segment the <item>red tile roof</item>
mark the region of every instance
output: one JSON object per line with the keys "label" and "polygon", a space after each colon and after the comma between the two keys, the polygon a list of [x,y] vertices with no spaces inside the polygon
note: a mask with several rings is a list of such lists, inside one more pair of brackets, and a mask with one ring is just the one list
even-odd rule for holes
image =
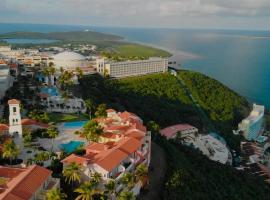
{"label": "red tile roof", "polygon": [[17,68],[19,66],[15,63],[10,63],[9,66],[11,68]]}
{"label": "red tile roof", "polygon": [[29,119],[22,119],[21,122],[22,125],[25,126],[32,126],[32,125],[41,127],[42,128],[48,128],[49,126],[50,125],[41,122],[35,121],[37,120]]}
{"label": "red tile roof", "polygon": [[5,124],[0,124],[0,132],[9,130],[9,126]]}
{"label": "red tile roof", "polygon": [[16,99],[12,99],[8,101],[8,104],[20,104],[20,101]]}
{"label": "red tile roof", "polygon": [[108,113],[112,113],[117,112],[113,109],[107,109],[106,112]]}
{"label": "red tile roof", "polygon": [[111,146],[108,144],[100,144],[94,143],[90,145],[86,148],[86,155],[81,157],[82,156],[77,156],[73,154],[61,161],[66,164],[70,163],[75,162],[82,165],[86,162],[89,164],[96,164],[103,168],[104,169],[109,172],[113,170],[116,167],[125,159],[133,153],[137,151],[141,146],[141,144],[137,139],[131,138],[124,138],[118,142],[112,143]]}
{"label": "red tile roof", "polygon": [[16,168],[0,167],[1,174],[5,177],[8,178],[12,177],[11,178],[7,183],[7,189],[3,192],[0,195],[0,199],[3,200],[29,200],[38,190],[51,175],[51,171],[45,168],[41,167],[37,165],[33,165],[33,166],[26,168]]}
{"label": "red tile roof", "polygon": [[196,128],[188,124],[177,124],[179,125],[175,125],[162,129],[160,132],[160,134],[168,138],[170,138],[174,137],[177,133],[179,131],[183,131],[191,129],[192,129]]}

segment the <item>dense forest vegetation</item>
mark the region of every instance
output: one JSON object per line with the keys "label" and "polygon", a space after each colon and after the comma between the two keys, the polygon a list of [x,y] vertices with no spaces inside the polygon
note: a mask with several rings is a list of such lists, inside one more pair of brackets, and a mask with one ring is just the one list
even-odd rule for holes
{"label": "dense forest vegetation", "polygon": [[191,93],[201,107],[206,113],[219,132],[223,135],[227,142],[233,149],[238,150],[240,140],[242,139],[241,136],[236,136],[232,134],[232,129],[235,128],[236,129],[238,124],[243,118],[249,114],[250,110],[250,106],[246,99],[240,96],[230,89],[219,82],[202,74],[196,72],[186,71],[181,71],[178,75],[185,83]]}
{"label": "dense forest vegetation", "polygon": [[[78,94],[83,96],[84,99],[91,99],[97,103],[105,103],[110,107],[120,110],[127,110],[138,114],[146,123],[151,120],[155,121],[163,128],[169,125],[182,122],[187,122],[198,127],[202,131],[206,125],[202,120],[201,114],[191,100],[187,92],[180,83],[179,79],[169,74],[153,74],[140,77],[135,77],[118,80],[104,79],[98,75],[86,77],[80,80],[81,83],[78,89]],[[214,162],[208,159],[200,153],[190,148],[176,144],[172,141],[168,142],[164,138],[156,137],[155,142],[161,146],[166,152],[167,161],[168,167],[166,184],[164,185],[163,198],[172,200],[176,199],[205,200],[213,199],[217,200],[264,199],[269,199],[270,189],[260,178],[238,171],[231,167]],[[188,71],[180,71],[179,75],[195,98],[214,124],[221,132],[229,144],[235,149],[239,146],[240,138],[236,138],[232,133],[232,128],[249,112],[249,105],[246,100],[218,82],[203,75]],[[227,132],[225,132],[227,128],[231,129]]]}
{"label": "dense forest vegetation", "polygon": [[[120,110],[128,110],[137,114],[143,118],[145,122],[152,120],[156,121],[161,127],[164,127],[178,123],[185,122],[189,123],[197,127],[203,131],[207,130],[208,125],[203,121],[203,117],[193,103],[183,87],[179,83],[179,79],[169,74],[153,74],[140,77],[133,77],[119,80],[105,79],[97,75],[83,78],[78,91],[84,91],[82,95],[84,99],[92,99],[98,103],[105,103],[110,107]],[[200,105],[209,115],[209,117],[221,132],[231,147],[237,150],[241,138],[237,137],[232,134],[232,128],[244,117],[248,114],[249,106],[245,99],[241,97],[217,81],[197,73],[186,71],[181,71],[180,75]]]}
{"label": "dense forest vegetation", "polygon": [[233,168],[210,160],[200,153],[190,148],[169,142],[162,138],[158,138],[156,142],[166,150],[168,168],[167,175],[168,179],[164,187],[163,198],[169,200],[175,200],[179,199],[184,200],[251,200],[257,199],[266,200],[270,199],[270,186],[264,182],[262,178],[256,177],[245,172],[239,171]]}

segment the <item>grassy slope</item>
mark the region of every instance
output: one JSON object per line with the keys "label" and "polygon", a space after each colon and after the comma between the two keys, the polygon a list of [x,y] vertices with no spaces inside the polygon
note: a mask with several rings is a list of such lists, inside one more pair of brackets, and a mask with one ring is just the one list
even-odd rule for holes
{"label": "grassy slope", "polygon": [[125,44],[117,47],[115,49],[116,54],[122,57],[127,57],[125,58],[134,57],[170,57],[171,55],[171,54],[163,50],[158,49],[150,47],[144,45],[134,44]]}
{"label": "grassy slope", "polygon": [[87,120],[87,118],[86,117],[82,115],[72,114],[68,114],[52,113],[47,114],[49,115],[49,121],[52,122],[57,123],[64,122],[81,121]]}

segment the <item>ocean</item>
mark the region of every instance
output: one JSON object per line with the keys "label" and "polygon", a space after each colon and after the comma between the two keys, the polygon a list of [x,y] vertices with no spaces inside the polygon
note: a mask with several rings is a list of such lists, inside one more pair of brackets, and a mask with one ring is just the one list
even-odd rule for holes
{"label": "ocean", "polygon": [[101,27],[44,25],[24,24],[0,24],[0,33],[5,33],[15,31],[28,31],[45,32],[62,31],[83,30],[87,29],[124,36],[126,40],[148,44],[166,49],[174,53],[173,59],[181,64],[181,68],[200,72],[218,80],[233,90],[247,98],[250,102],[264,105],[270,108],[270,31],[254,31],[232,30],[196,30],[168,29],[123,28]]}

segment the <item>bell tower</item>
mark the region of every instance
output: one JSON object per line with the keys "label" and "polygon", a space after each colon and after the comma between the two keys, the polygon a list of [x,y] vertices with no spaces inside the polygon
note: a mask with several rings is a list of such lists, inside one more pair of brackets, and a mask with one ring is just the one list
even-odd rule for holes
{"label": "bell tower", "polygon": [[12,99],[8,101],[9,107],[9,134],[12,135],[16,134],[20,137],[22,137],[22,127],[21,122],[20,105],[20,101],[16,99]]}

